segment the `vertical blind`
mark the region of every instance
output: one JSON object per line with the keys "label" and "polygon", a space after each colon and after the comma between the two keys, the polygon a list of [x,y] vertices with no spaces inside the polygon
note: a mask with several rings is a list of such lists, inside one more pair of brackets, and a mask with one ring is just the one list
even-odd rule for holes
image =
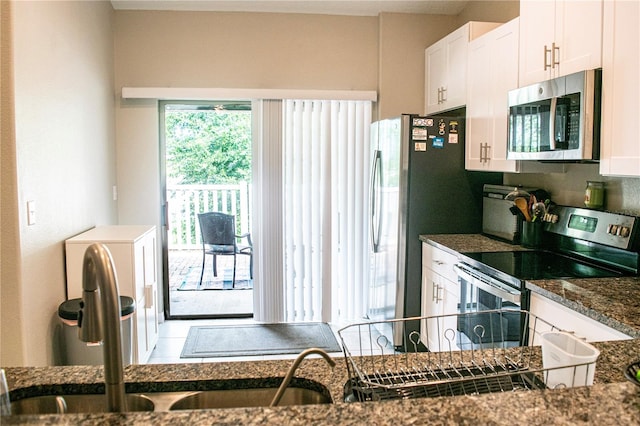
{"label": "vertical blind", "polygon": [[367,212],[369,164],[369,130],[371,119],[371,101],[284,100],[283,105],[283,207],[285,321],[327,321],[338,322],[362,318],[366,310],[366,284],[368,276],[367,235],[368,217]]}

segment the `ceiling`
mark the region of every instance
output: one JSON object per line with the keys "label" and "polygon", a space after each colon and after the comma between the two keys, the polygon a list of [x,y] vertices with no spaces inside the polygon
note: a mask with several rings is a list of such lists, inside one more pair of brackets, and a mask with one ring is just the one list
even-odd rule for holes
{"label": "ceiling", "polygon": [[110,0],[115,10],[160,10],[185,11],[249,12],[298,13],[367,16],[376,16],[382,12],[436,14],[455,15],[459,14],[469,1],[461,0],[345,0],[341,1],[329,0],[233,0]]}

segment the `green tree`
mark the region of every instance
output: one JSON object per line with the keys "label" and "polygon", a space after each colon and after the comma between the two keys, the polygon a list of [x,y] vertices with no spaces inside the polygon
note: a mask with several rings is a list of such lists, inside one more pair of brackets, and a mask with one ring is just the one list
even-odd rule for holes
{"label": "green tree", "polygon": [[228,184],[251,181],[251,111],[199,110],[167,110],[165,115],[166,137],[167,172],[171,182],[179,184]]}

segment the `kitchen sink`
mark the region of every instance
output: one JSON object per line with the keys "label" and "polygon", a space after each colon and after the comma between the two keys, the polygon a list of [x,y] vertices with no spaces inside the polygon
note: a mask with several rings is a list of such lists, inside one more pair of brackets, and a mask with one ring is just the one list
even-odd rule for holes
{"label": "kitchen sink", "polygon": [[[16,401],[11,403],[11,411],[12,415],[21,415],[31,414],[36,415],[45,414],[68,413],[95,413],[106,412],[106,398],[104,394],[80,394],[76,395],[52,395],[31,397]],[[126,397],[129,411],[154,411],[155,405],[151,399],[143,395],[137,394],[127,394]]]}
{"label": "kitchen sink", "polygon": [[[269,406],[269,405],[276,393],[277,388],[256,388],[252,389],[217,390],[196,392],[185,396],[171,405],[170,410],[183,410],[202,409]],[[294,405],[321,404],[327,404],[332,403],[331,397],[315,390],[300,388],[290,388],[286,390],[277,406]]]}
{"label": "kitchen sink", "polygon": [[[247,380],[207,381],[186,389],[178,382],[173,387],[183,389],[178,391],[171,390],[172,384],[164,384],[160,387],[168,391],[158,391],[157,385],[153,386],[153,392],[146,384],[132,383],[130,392],[126,394],[128,411],[135,412],[149,411],[164,412],[175,410],[213,409],[222,408],[269,406],[282,379],[245,379]],[[79,389],[73,389],[73,384],[65,394],[57,394],[33,396],[11,402],[11,415],[32,415],[66,413],[100,413],[107,412],[105,394],[84,393]],[[301,379],[295,386],[286,389],[278,405],[331,404],[332,400],[328,389],[315,381]]]}

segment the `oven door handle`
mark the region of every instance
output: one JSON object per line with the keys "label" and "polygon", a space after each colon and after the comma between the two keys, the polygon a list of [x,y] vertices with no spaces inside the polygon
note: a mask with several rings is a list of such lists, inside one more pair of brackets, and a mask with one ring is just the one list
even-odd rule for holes
{"label": "oven door handle", "polygon": [[461,278],[480,289],[499,297],[505,300],[519,305],[521,301],[521,292],[508,287],[499,281],[488,276],[483,276],[482,278],[472,273],[465,268],[458,265],[454,265],[454,268],[459,278]]}

